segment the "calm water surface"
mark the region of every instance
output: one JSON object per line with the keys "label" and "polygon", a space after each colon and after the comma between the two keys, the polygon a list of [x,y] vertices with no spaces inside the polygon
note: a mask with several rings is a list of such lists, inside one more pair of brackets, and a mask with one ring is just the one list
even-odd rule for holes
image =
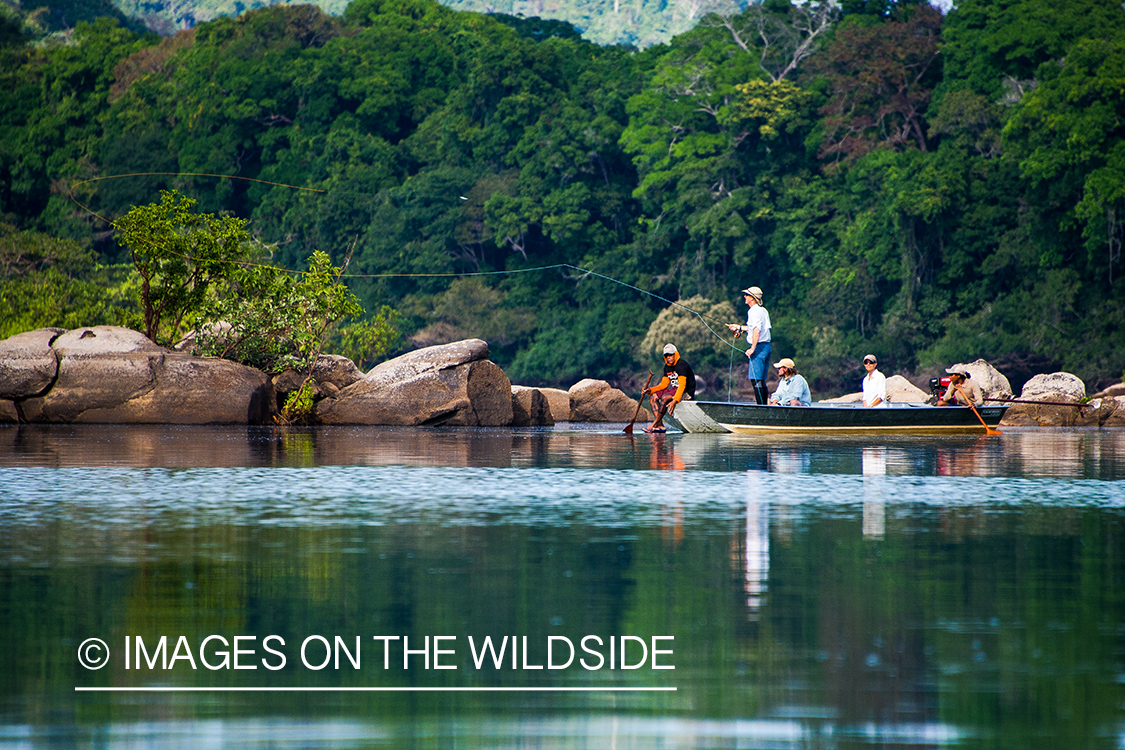
{"label": "calm water surface", "polygon": [[[1099,748],[1125,750],[1125,431],[1006,430],[1001,437],[864,437],[624,436],[620,425],[523,430],[415,430],[390,428],[2,427],[0,436],[0,748]],[[87,670],[77,656],[88,638],[101,638],[111,654],[105,667]],[[480,650],[484,637],[518,648],[494,662]],[[565,668],[567,641],[577,646],[593,635]]]}

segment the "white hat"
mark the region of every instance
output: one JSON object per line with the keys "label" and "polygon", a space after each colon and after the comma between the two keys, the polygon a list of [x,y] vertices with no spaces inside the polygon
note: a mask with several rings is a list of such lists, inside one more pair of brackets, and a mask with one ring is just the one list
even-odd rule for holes
{"label": "white hat", "polygon": [[762,302],[763,294],[762,290],[756,286],[751,286],[746,289],[742,290],[742,294],[752,296],[759,304]]}
{"label": "white hat", "polygon": [[663,355],[673,354],[677,354],[677,349],[673,344],[669,343],[664,346],[663,351]]}

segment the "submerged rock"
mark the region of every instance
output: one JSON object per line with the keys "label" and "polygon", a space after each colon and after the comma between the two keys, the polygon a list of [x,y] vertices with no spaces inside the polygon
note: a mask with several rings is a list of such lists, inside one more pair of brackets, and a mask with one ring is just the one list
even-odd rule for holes
{"label": "submerged rock", "polygon": [[487,358],[489,352],[487,343],[477,338],[413,351],[378,365],[360,380],[340,390],[336,397],[318,402],[316,415],[323,424],[504,426],[512,423],[512,385],[504,372]]}

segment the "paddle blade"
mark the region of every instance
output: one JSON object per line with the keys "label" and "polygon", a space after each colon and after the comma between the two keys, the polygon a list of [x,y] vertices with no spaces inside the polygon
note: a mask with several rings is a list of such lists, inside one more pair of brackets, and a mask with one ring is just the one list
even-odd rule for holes
{"label": "paddle blade", "polygon": [[634,427],[633,423],[629,423],[624,429],[623,431],[625,434],[632,435],[634,431]]}

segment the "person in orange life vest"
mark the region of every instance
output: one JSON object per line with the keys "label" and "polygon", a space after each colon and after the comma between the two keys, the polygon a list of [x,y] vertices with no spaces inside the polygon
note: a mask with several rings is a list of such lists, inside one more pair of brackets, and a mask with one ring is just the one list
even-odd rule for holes
{"label": "person in orange life vest", "polygon": [[644,431],[652,433],[666,432],[663,422],[664,414],[673,414],[676,404],[685,399],[694,399],[696,384],[694,372],[688,363],[681,358],[675,346],[669,343],[663,348],[664,372],[661,381],[655,385],[642,391],[642,397],[649,394],[655,421]]}

